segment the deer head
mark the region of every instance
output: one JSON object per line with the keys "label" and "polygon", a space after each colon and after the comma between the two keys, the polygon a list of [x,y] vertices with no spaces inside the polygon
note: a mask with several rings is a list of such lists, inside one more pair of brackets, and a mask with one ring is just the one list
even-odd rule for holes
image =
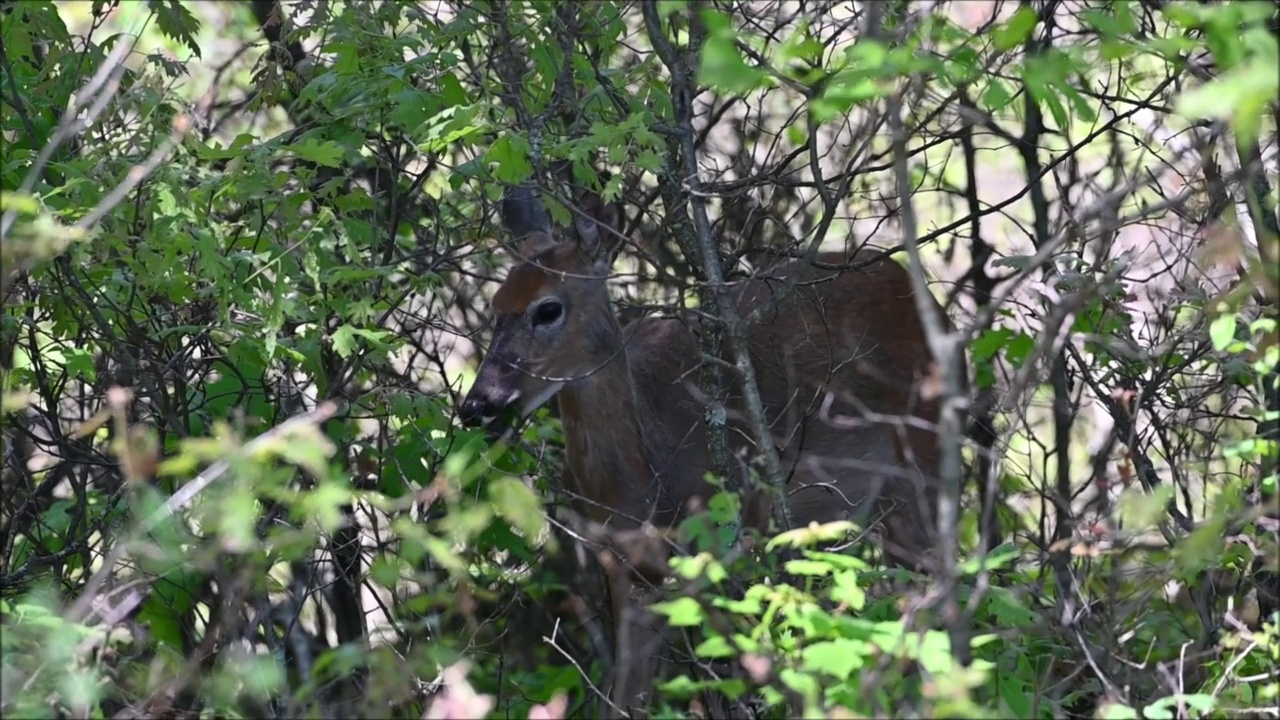
{"label": "deer head", "polygon": [[519,244],[518,262],[492,299],[493,337],[475,382],[460,406],[460,418],[466,426],[484,426],[492,437],[503,434],[553,398],[563,387],[589,378],[593,370],[620,353],[618,325],[609,303],[606,278],[620,244],[618,208],[591,194],[580,196],[573,210],[574,218],[570,240],[562,239],[553,228],[538,195],[528,187],[513,187],[504,194],[499,210],[503,224]]}

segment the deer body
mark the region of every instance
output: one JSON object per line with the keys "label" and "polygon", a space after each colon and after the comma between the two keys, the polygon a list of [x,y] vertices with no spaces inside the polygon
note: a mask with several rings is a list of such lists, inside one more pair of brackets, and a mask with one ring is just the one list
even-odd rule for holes
{"label": "deer body", "polygon": [[[669,528],[685,517],[694,496],[706,501],[714,491],[703,479],[712,466],[707,450],[705,407],[695,389],[701,350],[697,335],[682,320],[648,316],[621,328],[609,302],[606,280],[614,252],[603,239],[615,224],[608,208],[596,203],[575,224],[576,242],[558,242],[528,191],[516,190],[504,200],[503,219],[515,235],[525,238],[523,257],[494,296],[495,338],[460,412],[465,422],[499,428],[507,418],[526,416],[555,396],[565,436],[566,489],[578,496],[584,515],[613,527],[635,527],[646,521]],[[914,564],[932,544],[928,511],[938,460],[935,435],[937,404],[919,397],[918,387],[932,360],[904,269],[886,258],[859,270],[823,270],[820,265],[840,267],[852,259],[843,253],[825,253],[812,266],[794,262],[736,286],[732,293],[743,317],[784,291],[783,276],[795,281],[795,287],[747,333],[747,343],[774,442],[789,476],[787,500],[795,525],[844,519],[866,520],[873,510],[884,514],[887,557],[896,564]],[[742,488],[755,447],[735,382],[729,400],[729,435]],[[744,499],[744,524],[766,530],[772,500],[767,492],[750,491]],[[614,587],[615,615],[625,611],[620,588]],[[631,659],[632,674],[648,674],[653,668]],[[647,691],[644,679],[632,678],[633,694]]]}
{"label": "deer body", "polygon": [[[872,413],[896,417],[912,410],[912,389],[927,368],[917,350],[925,343],[918,323],[878,323],[879,318],[915,316],[904,269],[886,259],[862,272],[838,273],[791,265],[810,282],[827,275],[830,279],[800,286],[747,335],[758,385],[786,471],[790,472],[789,501],[796,524],[862,517],[878,503],[917,504],[921,489],[908,478],[878,476],[876,470],[903,466],[901,432],[918,465],[930,472],[936,465],[936,441],[925,429],[869,423],[855,431],[840,426],[860,416],[858,400]],[[557,395],[566,444],[567,490],[587,500],[583,512],[598,522],[629,526],[645,521],[667,528],[682,519],[692,497],[708,498],[714,490],[703,479],[712,464],[707,452],[705,407],[689,389],[696,376],[700,347],[696,334],[677,318],[646,317],[620,329],[611,313],[597,318],[602,342],[584,356],[595,372],[564,386]],[[743,316],[783,289],[780,281],[753,280],[734,293]],[[730,422],[730,439],[737,458],[756,454],[749,428],[742,421]],[[910,534],[890,538],[908,552],[919,552],[927,547],[923,524],[911,523]],[[768,500],[753,496],[747,523],[764,531],[767,522]],[[825,308],[860,308],[858,297],[882,298],[871,315],[832,313]],[[918,399],[913,413],[933,420],[937,409]],[[839,266],[850,259],[834,252],[817,258],[824,265]],[[739,392],[730,396],[730,418],[744,416]],[[830,386],[841,389],[823,413],[823,406]],[[740,483],[748,478],[740,465]]]}

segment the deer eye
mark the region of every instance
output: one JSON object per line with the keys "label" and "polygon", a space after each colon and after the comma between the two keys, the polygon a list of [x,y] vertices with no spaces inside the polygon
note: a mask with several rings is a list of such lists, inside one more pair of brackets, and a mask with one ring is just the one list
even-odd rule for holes
{"label": "deer eye", "polygon": [[542,302],[533,309],[531,320],[534,326],[550,325],[559,320],[563,314],[563,307],[560,301],[552,299]]}

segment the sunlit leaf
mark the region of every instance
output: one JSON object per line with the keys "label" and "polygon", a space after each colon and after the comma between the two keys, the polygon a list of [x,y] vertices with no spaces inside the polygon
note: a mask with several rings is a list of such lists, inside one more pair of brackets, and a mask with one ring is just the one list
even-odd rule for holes
{"label": "sunlit leaf", "polygon": [[1237,317],[1231,313],[1224,313],[1213,320],[1208,328],[1211,341],[1215,350],[1223,351],[1234,341],[1237,324]]}
{"label": "sunlit leaf", "polygon": [[856,670],[864,665],[865,659],[874,649],[867,643],[862,641],[841,639],[815,643],[804,648],[802,653],[803,667],[807,670],[821,672],[843,680],[847,678]]}
{"label": "sunlit leaf", "polygon": [[673,600],[656,603],[651,606],[652,611],[667,617],[669,624],[676,627],[692,627],[700,625],[703,619],[703,610],[696,600],[690,597],[680,597]]}
{"label": "sunlit leaf", "polygon": [[725,637],[718,635],[714,635],[707,638],[695,648],[694,653],[700,657],[711,658],[721,658],[730,657],[734,655],[736,651]]}
{"label": "sunlit leaf", "polygon": [[834,576],[834,585],[831,591],[831,597],[834,601],[845,604],[854,611],[862,610],[865,605],[866,594],[863,588],[858,584],[857,575],[851,571],[841,571]]}
{"label": "sunlit leaf", "polygon": [[538,538],[546,527],[540,499],[524,482],[512,477],[501,477],[494,480],[489,489],[489,493],[498,513],[514,525],[527,539]]}

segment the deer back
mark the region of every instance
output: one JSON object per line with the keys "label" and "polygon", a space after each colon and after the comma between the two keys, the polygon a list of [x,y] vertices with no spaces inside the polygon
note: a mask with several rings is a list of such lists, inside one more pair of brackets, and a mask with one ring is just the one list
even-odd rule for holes
{"label": "deer back", "polygon": [[[853,269],[821,269],[862,265],[876,254],[821,253],[811,266],[794,260],[769,277],[758,277],[742,285],[737,298],[743,316],[768,303],[774,308],[747,330],[748,345],[761,397],[786,471],[790,473],[789,502],[796,525],[847,518],[866,521],[874,511],[885,517],[890,541],[906,550],[893,558],[903,562],[930,546],[928,515],[935,494],[938,454],[936,433],[937,401],[921,392],[933,360],[915,305],[909,276],[904,268],[887,257]],[[734,397],[734,406],[741,408],[741,397]]]}

